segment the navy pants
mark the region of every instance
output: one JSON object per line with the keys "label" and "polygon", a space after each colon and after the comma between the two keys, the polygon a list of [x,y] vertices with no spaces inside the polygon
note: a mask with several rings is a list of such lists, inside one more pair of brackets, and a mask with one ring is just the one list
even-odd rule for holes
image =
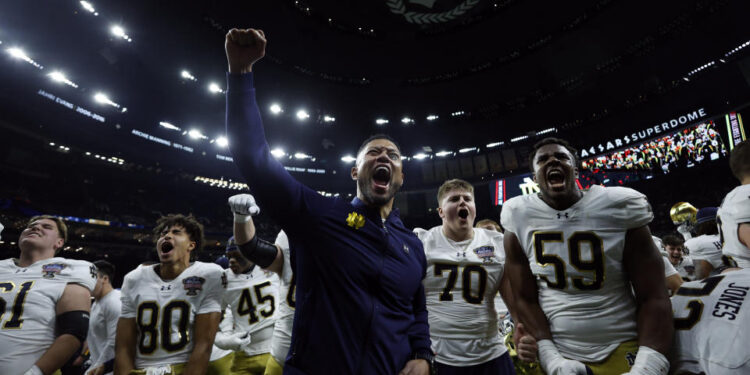
{"label": "navy pants", "polygon": [[490,361],[477,365],[466,367],[456,367],[438,363],[436,363],[437,371],[438,375],[515,375],[515,368],[508,352],[506,352],[501,356]]}

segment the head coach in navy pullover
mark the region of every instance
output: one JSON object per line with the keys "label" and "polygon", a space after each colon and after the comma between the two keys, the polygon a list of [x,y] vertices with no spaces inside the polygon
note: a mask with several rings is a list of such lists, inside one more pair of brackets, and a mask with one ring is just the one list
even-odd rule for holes
{"label": "head coach in navy pullover", "polygon": [[[357,197],[350,202],[340,198],[325,197],[296,181],[270,153],[255,96],[252,67],[265,53],[266,40],[262,31],[233,29],[226,36],[225,46],[229,67],[227,78],[226,128],[234,161],[245,178],[258,202],[289,236],[296,282],[296,307],[291,345],[284,368],[284,374],[342,374],[425,375],[429,373],[432,359],[422,279],[426,269],[426,260],[421,242],[401,221],[397,210],[392,209],[394,195],[403,183],[401,156],[397,145],[386,136],[377,136],[367,140],[358,153],[351,175],[357,182]],[[247,244],[240,244],[244,255],[266,268],[276,255],[276,249],[254,238]]]}

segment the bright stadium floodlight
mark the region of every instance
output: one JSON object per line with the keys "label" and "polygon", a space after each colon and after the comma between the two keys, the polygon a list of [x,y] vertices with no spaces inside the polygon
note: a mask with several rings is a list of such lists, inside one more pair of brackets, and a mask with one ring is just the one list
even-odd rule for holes
{"label": "bright stadium floodlight", "polygon": [[163,127],[172,130],[178,131],[182,130],[178,127],[168,122],[163,121],[158,124]]}
{"label": "bright stadium floodlight", "polygon": [[294,154],[294,157],[297,159],[305,159],[310,158],[310,156],[306,154],[301,152],[298,152]]}
{"label": "bright stadium floodlight", "polygon": [[120,105],[114,102],[106,95],[100,92],[99,92],[94,95],[94,100],[99,103],[103,104],[107,104],[113,106],[120,109]]}
{"label": "bright stadium floodlight", "polygon": [[196,129],[192,129],[188,131],[188,136],[193,139],[207,139],[207,137],[198,130]]}
{"label": "bright stadium floodlight", "polygon": [[217,145],[223,148],[228,146],[228,140],[226,137],[222,136],[221,136],[216,139],[216,141]]}
{"label": "bright stadium floodlight", "polygon": [[269,108],[272,114],[277,115],[283,112],[283,111],[282,107],[278,104],[277,103],[273,103]]}
{"label": "bright stadium floodlight", "polygon": [[62,72],[56,71],[51,72],[47,75],[54,81],[58,82],[63,83],[72,87],[76,88],[79,86],[78,85],[69,80]]}
{"label": "bright stadium floodlight", "polygon": [[210,92],[215,94],[220,93],[224,93],[224,92],[218,84],[214,82],[211,82],[208,87],[208,88]]}
{"label": "bright stadium floodlight", "polygon": [[87,1],[83,1],[84,0],[80,1],[80,3],[83,8],[96,16],[98,16],[98,12],[95,11],[95,9],[92,4]]}
{"label": "bright stadium floodlight", "polygon": [[478,149],[475,147],[470,147],[468,148],[463,148],[459,150],[459,153],[466,153],[470,152],[475,151]]}
{"label": "bright stadium floodlight", "polygon": [[375,121],[377,125],[384,125],[389,123],[389,120],[383,118],[379,118],[375,120]]}
{"label": "bright stadium floodlight", "polygon": [[411,118],[407,117],[403,117],[401,120],[402,124],[408,124],[406,125],[414,123],[414,120]]}
{"label": "bright stadium floodlight", "polygon": [[418,160],[422,160],[430,156],[424,153],[419,153],[415,155],[414,154],[413,158]]}
{"label": "bright stadium floodlight", "polygon": [[181,73],[181,77],[192,81],[197,81],[197,77],[196,79],[190,72],[186,70],[182,70]]}
{"label": "bright stadium floodlight", "polygon": [[335,122],[336,118],[328,115],[324,115],[323,120],[323,121],[327,123],[331,122]]}
{"label": "bright stadium floodlight", "polygon": [[435,152],[435,156],[439,157],[443,157],[448,156],[453,154],[453,152],[451,151],[441,151],[436,153]]}
{"label": "bright stadium floodlight", "polygon": [[437,115],[429,115],[425,118],[429,121],[433,121],[438,119],[440,117]]}
{"label": "bright stadium floodlight", "polygon": [[497,147],[503,144],[503,142],[494,142],[486,145],[487,148],[492,148]]}
{"label": "bright stadium floodlight", "polygon": [[21,48],[17,47],[12,47],[5,50],[13,57],[24,61],[34,66],[39,69],[43,69],[43,66],[42,66],[28,56]]}
{"label": "bright stadium floodlight", "polygon": [[350,155],[346,155],[342,157],[341,160],[346,163],[350,163],[356,161],[356,160],[357,159]]}
{"label": "bright stadium floodlight", "polygon": [[278,148],[278,147],[271,150],[271,154],[276,158],[280,158],[286,155],[286,154],[282,148]]}
{"label": "bright stadium floodlight", "polygon": [[301,120],[305,120],[311,116],[304,110],[298,110],[296,114],[297,119]]}

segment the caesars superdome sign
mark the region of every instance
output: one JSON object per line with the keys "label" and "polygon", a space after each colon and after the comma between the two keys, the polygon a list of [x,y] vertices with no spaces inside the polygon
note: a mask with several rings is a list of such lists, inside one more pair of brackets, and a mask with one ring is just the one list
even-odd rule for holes
{"label": "caesars superdome sign", "polygon": [[629,135],[592,146],[587,148],[583,148],[580,152],[581,158],[592,156],[622,147],[639,140],[643,141],[657,135],[670,131],[678,126],[685,125],[707,116],[703,107],[699,109],[680,115],[668,120],[641,130],[636,131]]}
{"label": "caesars superdome sign", "polygon": [[386,0],[385,2],[392,13],[403,16],[405,21],[418,25],[435,24],[449,22],[460,18],[475,7],[481,0],[466,0],[462,1],[454,0]]}

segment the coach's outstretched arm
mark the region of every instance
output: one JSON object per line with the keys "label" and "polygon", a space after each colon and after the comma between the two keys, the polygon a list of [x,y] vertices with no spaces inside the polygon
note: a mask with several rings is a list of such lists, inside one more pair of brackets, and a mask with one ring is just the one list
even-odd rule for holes
{"label": "coach's outstretched arm", "polygon": [[245,178],[257,200],[264,206],[269,207],[269,214],[284,227],[288,221],[299,217],[300,211],[309,207],[310,199],[315,199],[318,194],[296,181],[272,155],[266,140],[261,117],[256,101],[253,83],[253,64],[265,55],[266,40],[262,30],[250,29],[232,29],[226,34],[225,47],[228,63],[226,106],[226,127],[229,145],[235,163]]}

